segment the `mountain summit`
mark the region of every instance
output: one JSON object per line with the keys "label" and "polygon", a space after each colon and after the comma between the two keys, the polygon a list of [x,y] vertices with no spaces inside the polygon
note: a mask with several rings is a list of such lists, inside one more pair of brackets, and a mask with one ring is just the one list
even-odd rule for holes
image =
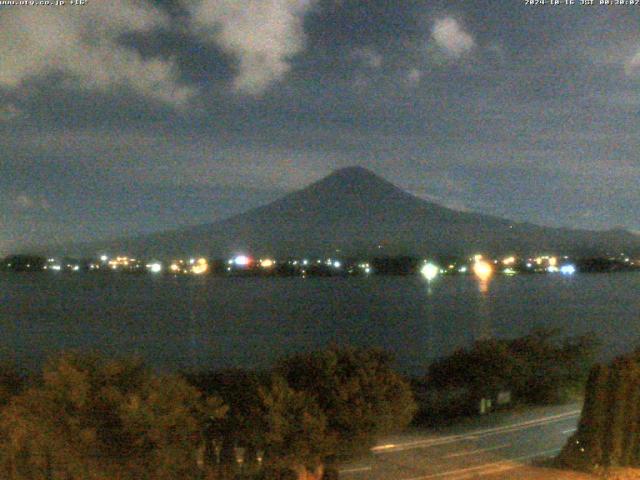
{"label": "mountain summit", "polygon": [[529,253],[551,251],[574,253],[590,253],[640,251],[640,238],[627,232],[603,232],[550,228],[515,222],[487,215],[456,211],[413,196],[363,167],[355,166],[340,169],[300,190],[290,193],[269,204],[211,224],[117,241],[89,244],[68,253],[94,254],[99,251],[119,252],[148,256],[194,255],[225,256],[238,252],[248,252],[257,255],[296,256],[332,255],[339,251],[344,255],[393,255],[400,254],[441,255],[466,255],[477,251]]}

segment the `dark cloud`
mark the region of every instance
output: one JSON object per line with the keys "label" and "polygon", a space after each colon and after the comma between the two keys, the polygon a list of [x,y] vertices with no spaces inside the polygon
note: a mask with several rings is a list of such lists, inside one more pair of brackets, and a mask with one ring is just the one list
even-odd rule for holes
{"label": "dark cloud", "polygon": [[154,1],[118,0],[98,8],[95,1],[80,10],[6,7],[0,10],[0,38],[5,46],[0,53],[0,252],[22,244],[138,233],[209,221],[271,199],[285,191],[299,188],[341,166],[361,164],[418,195],[450,205],[543,224],[599,228],[620,226],[639,231],[640,140],[636,136],[640,99],[640,9],[629,7],[532,7],[520,2],[487,1],[466,3],[311,0],[254,3],[242,0]]}

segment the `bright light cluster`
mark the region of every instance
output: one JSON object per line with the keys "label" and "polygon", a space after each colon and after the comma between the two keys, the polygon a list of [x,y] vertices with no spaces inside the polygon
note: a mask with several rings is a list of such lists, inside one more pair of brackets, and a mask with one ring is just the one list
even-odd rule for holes
{"label": "bright light cluster", "polygon": [[439,274],[440,270],[438,266],[432,263],[428,262],[421,268],[421,273],[426,280],[430,281],[434,280],[437,276]]}
{"label": "bright light cluster", "polygon": [[200,275],[205,273],[209,271],[209,266],[208,261],[204,258],[200,258],[196,260],[195,260],[191,266],[191,271],[193,274]]}
{"label": "bright light cluster", "polygon": [[244,255],[238,255],[232,259],[232,263],[238,266],[244,267],[248,266],[252,263],[252,259],[248,256]]}
{"label": "bright light cluster", "polygon": [[473,271],[476,276],[481,280],[488,280],[492,276],[493,272],[493,266],[485,260],[479,260],[474,263],[473,267]]}
{"label": "bright light cluster", "polygon": [[146,267],[150,272],[155,273],[160,273],[162,270],[162,264],[158,262],[154,262],[154,263],[147,264]]}
{"label": "bright light cluster", "polygon": [[260,266],[263,268],[271,268],[275,266],[275,260],[268,258],[264,259],[260,259]]}

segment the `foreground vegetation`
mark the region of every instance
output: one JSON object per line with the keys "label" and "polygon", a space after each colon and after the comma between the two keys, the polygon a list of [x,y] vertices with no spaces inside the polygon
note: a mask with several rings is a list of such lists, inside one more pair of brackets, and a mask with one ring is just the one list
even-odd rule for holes
{"label": "foreground vegetation", "polygon": [[443,422],[462,416],[477,414],[484,398],[488,409],[499,408],[509,408],[515,405],[531,404],[540,405],[566,402],[581,396],[591,367],[595,360],[598,350],[598,343],[592,335],[573,337],[563,337],[560,330],[539,329],[523,337],[512,339],[487,339],[474,342],[471,347],[459,349],[449,356],[437,360],[429,366],[426,377],[414,381],[413,387],[420,405],[416,421],[421,424],[431,424]]}
{"label": "foreground vegetation", "polygon": [[427,376],[411,384],[394,370],[392,357],[377,349],[335,348],[287,357],[266,371],[233,370],[185,375],[158,375],[137,360],[125,359],[114,360],[91,354],[66,353],[53,357],[38,376],[23,378],[5,367],[0,374],[0,477],[12,480],[167,479],[229,479],[233,478],[280,479],[336,479],[333,464],[368,451],[378,437],[403,429],[412,421],[419,406],[418,421],[450,419],[463,414],[477,413],[477,400],[509,391],[514,403],[556,403],[582,387],[596,348],[590,338],[560,339],[558,332],[540,331],[515,340],[483,340],[431,364]]}
{"label": "foreground vegetation", "polygon": [[640,467],[640,350],[631,354],[617,358],[609,365],[596,365],[591,371],[587,385],[584,406],[577,431],[569,440],[558,459],[561,463],[572,468],[594,471],[611,467]]}
{"label": "foreground vegetation", "polygon": [[2,380],[2,411],[0,417],[0,477],[13,480],[64,479],[151,479],[232,478],[238,474],[270,478],[321,478],[326,463],[371,447],[377,436],[406,427],[416,409],[409,386],[391,367],[391,358],[381,350],[335,349],[295,356],[284,360],[264,374],[238,371],[196,376],[156,375],[136,360],[110,360],[92,355],[69,353],[54,358],[44,368],[40,378],[21,381],[18,376],[7,373]]}

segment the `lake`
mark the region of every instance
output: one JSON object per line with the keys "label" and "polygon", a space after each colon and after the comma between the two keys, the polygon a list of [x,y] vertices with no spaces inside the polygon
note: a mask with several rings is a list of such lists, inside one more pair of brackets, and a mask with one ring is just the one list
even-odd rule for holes
{"label": "lake", "polygon": [[595,332],[603,343],[603,354],[607,358],[636,346],[640,337],[640,273],[601,274],[496,276],[487,284],[481,285],[474,277],[461,276],[441,277],[429,285],[421,277],[283,278],[227,277],[189,277],[83,274],[0,274],[0,321],[2,332],[0,355],[29,370],[38,367],[48,355],[59,350],[80,348],[119,355],[140,354],[152,367],[163,370],[269,366],[276,358],[289,353],[320,348],[332,343],[383,347],[395,353],[399,368],[408,373],[421,374],[429,360],[480,338],[491,336],[510,337],[528,333],[533,327],[561,327],[569,335]]}

